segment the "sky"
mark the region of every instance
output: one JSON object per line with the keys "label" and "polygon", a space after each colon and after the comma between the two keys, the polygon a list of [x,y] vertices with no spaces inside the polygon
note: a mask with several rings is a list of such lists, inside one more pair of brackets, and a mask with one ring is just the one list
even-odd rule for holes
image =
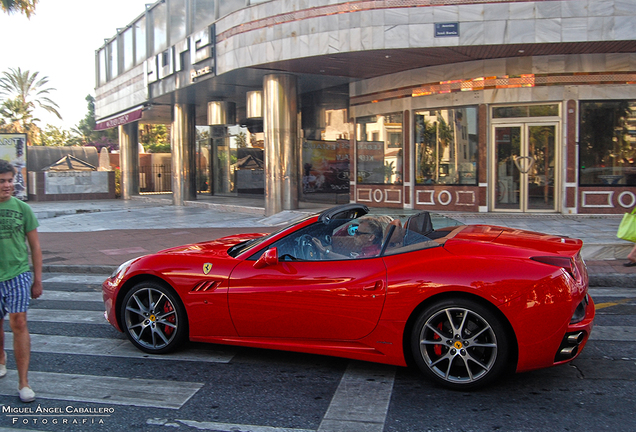
{"label": "sky", "polygon": [[43,110],[36,110],[35,116],[41,120],[40,127],[44,129],[48,123],[68,130],[76,126],[86,115],[88,111],[85,98],[88,94],[95,95],[95,51],[104,45],[104,39],[111,39],[116,33],[118,28],[123,28],[144,12],[146,4],[153,4],[155,0],[109,0],[105,2],[96,0],[39,0],[35,14],[28,20],[24,15],[0,13],[0,75],[10,68],[39,72],[38,78],[45,76],[49,78],[48,86],[57,89],[48,96],[59,105],[63,121]]}

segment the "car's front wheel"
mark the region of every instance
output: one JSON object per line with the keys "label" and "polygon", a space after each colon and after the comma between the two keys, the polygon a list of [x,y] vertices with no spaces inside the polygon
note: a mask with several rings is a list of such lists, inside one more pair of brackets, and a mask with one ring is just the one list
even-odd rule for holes
{"label": "car's front wheel", "polygon": [[411,337],[411,346],[414,359],[420,369],[430,378],[446,387],[459,390],[473,389],[491,382],[503,373],[506,369],[509,353],[509,343],[505,328],[499,318],[487,308],[477,302],[467,299],[448,299],[431,305],[422,312],[414,325]]}
{"label": "car's front wheel", "polygon": [[186,312],[180,299],[168,288],[161,284],[153,282],[141,282],[134,286],[126,295],[122,303],[120,314],[123,325],[124,331],[132,343],[144,352],[155,354],[161,354],[173,351],[184,342],[187,336],[187,323]]}

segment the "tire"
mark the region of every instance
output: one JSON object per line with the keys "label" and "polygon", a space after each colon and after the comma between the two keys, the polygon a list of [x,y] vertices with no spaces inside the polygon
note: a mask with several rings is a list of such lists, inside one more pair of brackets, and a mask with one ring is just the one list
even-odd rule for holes
{"label": "tire", "polygon": [[132,343],[143,352],[154,354],[162,354],[174,351],[185,341],[188,333],[186,312],[181,300],[169,289],[158,283],[148,281],[139,283],[132,288],[126,295],[120,309],[120,315],[124,332]]}
{"label": "tire", "polygon": [[510,343],[504,326],[499,318],[487,308],[472,300],[459,298],[440,301],[426,308],[419,316],[413,328],[411,336],[411,347],[414,359],[420,370],[434,381],[445,387],[456,390],[468,390],[477,388],[492,382],[506,371],[510,350]]}

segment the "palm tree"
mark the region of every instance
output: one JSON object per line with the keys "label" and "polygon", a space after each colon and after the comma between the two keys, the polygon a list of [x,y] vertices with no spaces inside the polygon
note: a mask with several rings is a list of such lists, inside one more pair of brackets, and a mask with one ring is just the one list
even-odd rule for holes
{"label": "palm tree", "polygon": [[28,70],[23,72],[20,68],[15,69],[10,68],[8,72],[5,71],[0,78],[0,97],[7,99],[3,102],[4,114],[0,113],[3,117],[11,119],[14,123],[17,119],[7,115],[7,113],[19,113],[20,121],[23,132],[29,133],[29,141],[32,145],[36,139],[32,132],[38,129],[35,123],[40,120],[33,117],[34,110],[38,107],[47,111],[55,115],[61,119],[62,117],[58,111],[59,107],[55,102],[48,97],[49,93],[56,89],[48,87],[48,77],[38,78],[38,71],[32,74]]}
{"label": "palm tree", "polygon": [[0,6],[2,10],[8,14],[17,12],[25,14],[28,19],[35,13],[35,7],[39,0],[0,0]]}

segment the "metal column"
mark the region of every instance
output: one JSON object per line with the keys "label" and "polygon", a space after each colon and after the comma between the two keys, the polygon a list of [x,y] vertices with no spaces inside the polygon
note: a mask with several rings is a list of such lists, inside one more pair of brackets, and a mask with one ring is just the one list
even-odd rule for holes
{"label": "metal column", "polygon": [[128,200],[135,195],[139,195],[139,160],[138,121],[118,126],[119,136],[120,158],[121,180],[121,193],[123,199]]}
{"label": "metal column", "polygon": [[196,141],[195,118],[195,106],[187,104],[174,104],[174,114],[171,132],[172,162],[172,178],[173,200],[173,205],[183,206],[185,201],[196,200]]}
{"label": "metal column", "polygon": [[264,76],[263,87],[265,164],[265,212],[267,216],[278,213],[283,210],[298,209],[298,191],[300,175],[298,141],[297,100],[297,81],[295,76],[284,74],[273,74]]}

